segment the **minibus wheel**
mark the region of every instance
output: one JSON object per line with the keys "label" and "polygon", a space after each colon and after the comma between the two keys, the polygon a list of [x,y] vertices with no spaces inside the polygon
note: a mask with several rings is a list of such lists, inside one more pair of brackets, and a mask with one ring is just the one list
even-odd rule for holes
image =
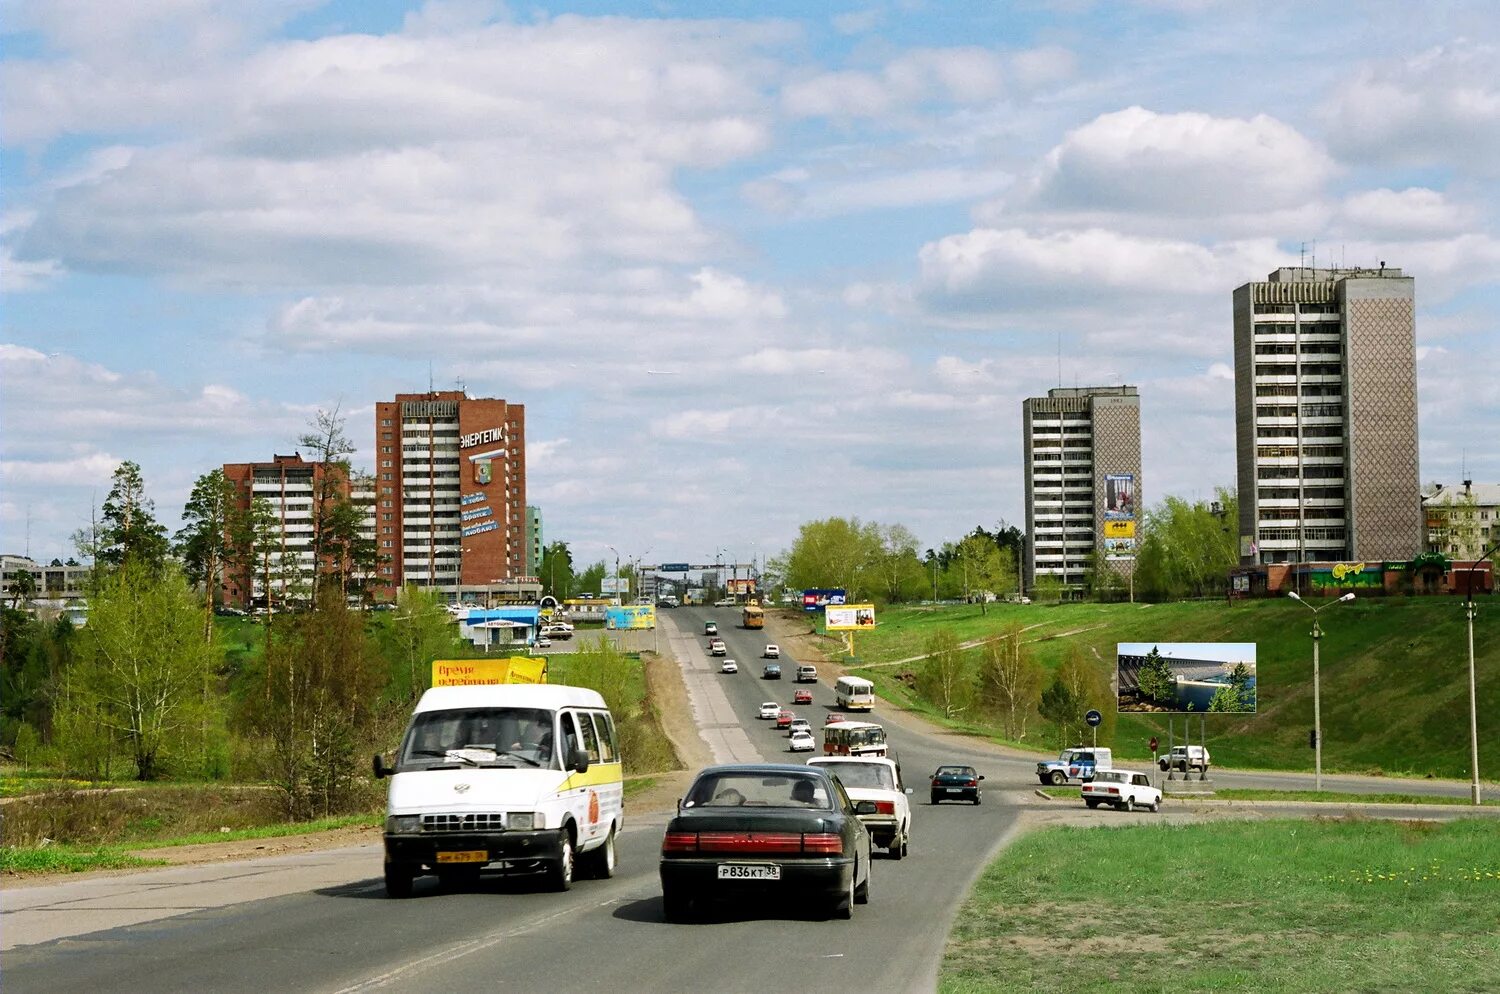
{"label": "minibus wheel", "polygon": [[572,833],[566,827],[559,830],[558,857],[553,861],[548,870],[548,875],[553,889],[559,891],[571,890],[574,875],[575,853]]}

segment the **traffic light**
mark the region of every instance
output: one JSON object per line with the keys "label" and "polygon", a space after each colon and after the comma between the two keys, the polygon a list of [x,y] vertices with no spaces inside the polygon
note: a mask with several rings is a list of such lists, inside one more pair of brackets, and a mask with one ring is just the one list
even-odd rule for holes
{"label": "traffic light", "polygon": [[1317,729],[1309,729],[1309,748],[1316,749],[1318,744],[1317,737]]}

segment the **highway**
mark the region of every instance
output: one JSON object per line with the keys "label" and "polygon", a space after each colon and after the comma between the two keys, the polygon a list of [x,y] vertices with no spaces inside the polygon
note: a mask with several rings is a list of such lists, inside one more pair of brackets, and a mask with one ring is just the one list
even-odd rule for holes
{"label": "highway", "polygon": [[[853,921],[832,921],[794,902],[726,910],[712,921],[677,926],[663,922],[656,860],[666,815],[629,817],[619,844],[620,872],[610,881],[579,881],[570,893],[546,893],[534,879],[487,879],[468,891],[447,892],[425,877],[410,901],[384,897],[378,845],[273,859],[168,869],[6,890],[3,905],[4,980],[17,991],[308,991],[425,990],[730,992],[787,988],[918,992],[932,989],[952,915],[994,850],[1019,830],[1022,813],[1117,823],[1190,820],[1192,812],[1169,805],[1164,815],[1082,812],[1081,805],[1037,799],[1033,759],[918,730],[877,707],[874,718],[885,722],[914,793],[912,854],[903,861],[876,856],[869,905],[856,908]],[[784,734],[754,716],[760,701],[791,702],[795,659],[783,652],[783,681],[760,680],[765,633],[742,630],[731,609],[683,608],[661,612],[664,636],[682,664],[696,722],[716,761],[795,761]],[[928,804],[926,774],[942,762],[969,762],[986,774],[984,805]],[[716,620],[740,673],[724,676],[701,635],[704,619]],[[795,708],[820,727],[833,695],[826,682],[814,688],[816,704]],[[1284,786],[1288,777],[1253,775]]]}

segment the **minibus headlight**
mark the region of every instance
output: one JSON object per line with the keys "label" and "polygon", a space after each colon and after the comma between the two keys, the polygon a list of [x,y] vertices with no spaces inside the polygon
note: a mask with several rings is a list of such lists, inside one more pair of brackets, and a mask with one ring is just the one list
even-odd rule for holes
{"label": "minibus headlight", "polygon": [[519,812],[508,815],[508,826],[511,830],[522,831],[530,831],[537,827],[535,813],[531,812]]}
{"label": "minibus headlight", "polygon": [[386,832],[390,834],[399,834],[420,832],[421,826],[421,815],[393,815],[388,817],[386,824]]}

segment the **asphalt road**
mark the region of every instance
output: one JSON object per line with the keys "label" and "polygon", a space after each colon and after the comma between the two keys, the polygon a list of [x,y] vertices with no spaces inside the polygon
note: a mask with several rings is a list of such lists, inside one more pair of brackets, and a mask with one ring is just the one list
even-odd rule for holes
{"label": "asphalt road", "polygon": [[[1023,810],[1032,818],[1081,817],[1080,806],[1038,800],[1033,759],[919,730],[878,708],[914,793],[912,854],[904,861],[876,857],[869,905],[858,907],[850,922],[830,921],[794,902],[727,909],[713,921],[678,926],[663,922],[656,861],[665,815],[629,818],[619,844],[620,872],[611,881],[580,881],[569,894],[549,893],[525,878],[487,880],[464,892],[445,892],[424,878],[411,901],[384,898],[379,847],[369,846],[277,859],[158,871],[7,890],[2,898],[5,988],[20,991],[362,991],[366,990],[675,991],[826,990],[919,991],[932,989],[952,914],[992,852],[1016,831]],[[791,701],[795,682],[760,680],[765,633],[741,630],[731,609],[681,609],[663,612],[663,632],[683,666],[696,719],[716,761],[792,760],[785,735],[754,716],[761,700]],[[928,804],[925,774],[941,762],[970,762],[987,775],[983,806]],[[741,673],[721,676],[700,635],[704,618],[716,620]],[[1111,823],[1193,817],[1170,807],[1165,815],[1088,812]],[[795,708],[820,727],[833,693],[820,683],[812,706]],[[1285,786],[1289,777],[1268,775],[1253,778]],[[783,654],[783,671],[790,675],[797,660]]]}

